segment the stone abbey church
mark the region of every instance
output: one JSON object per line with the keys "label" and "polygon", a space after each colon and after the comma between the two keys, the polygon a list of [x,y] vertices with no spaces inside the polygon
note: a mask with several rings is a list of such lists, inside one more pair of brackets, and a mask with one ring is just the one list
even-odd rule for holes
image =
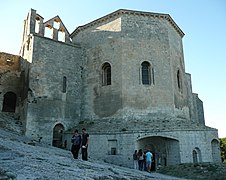
{"label": "stone abbey church", "polygon": [[[132,155],[135,149],[141,149],[145,150],[150,149],[154,153],[160,151],[160,164],[164,166],[182,163],[211,162],[220,162],[220,156],[218,130],[205,126],[203,104],[196,93],[192,93],[191,75],[185,72],[185,68],[182,39],[184,34],[171,17],[167,14],[135,11],[121,9],[77,28],[70,34],[58,15],[46,21],[31,8],[24,22],[23,38],[19,55],[15,55],[4,53],[0,53],[0,100],[1,116],[13,116],[12,121],[19,121],[22,128],[22,133],[31,138],[54,146],[70,149],[72,132],[75,128],[81,131],[84,126],[90,135],[89,156],[123,166],[132,167]],[[157,165],[157,156],[154,156],[154,165]]]}

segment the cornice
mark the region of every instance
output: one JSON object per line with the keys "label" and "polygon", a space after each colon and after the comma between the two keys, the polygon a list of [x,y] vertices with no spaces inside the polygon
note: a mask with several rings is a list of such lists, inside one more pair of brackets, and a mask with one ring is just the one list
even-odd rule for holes
{"label": "cornice", "polygon": [[120,9],[116,11],[107,15],[97,19],[89,23],[82,26],[77,27],[70,35],[71,39],[72,38],[77,34],[82,31],[89,28],[101,23],[104,22],[108,21],[110,19],[117,17],[119,17],[124,14],[131,15],[145,16],[150,17],[158,18],[167,20],[171,25],[177,32],[182,38],[185,34],[183,32],[171,17],[169,14],[158,13],[146,12],[130,10],[122,9]]}

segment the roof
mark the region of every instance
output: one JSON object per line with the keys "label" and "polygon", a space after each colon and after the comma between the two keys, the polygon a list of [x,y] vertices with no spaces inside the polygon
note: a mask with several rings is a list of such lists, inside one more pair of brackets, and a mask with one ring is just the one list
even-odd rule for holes
{"label": "roof", "polygon": [[52,21],[56,20],[58,20],[56,21],[61,23],[60,28],[61,30],[63,28],[66,32],[68,35],[69,33],[66,27],[60,17],[58,15],[44,22],[44,24],[47,24]]}
{"label": "roof", "polygon": [[97,19],[89,23],[82,26],[77,27],[70,35],[70,37],[73,37],[81,31],[82,31],[88,28],[96,25],[103,22],[113,18],[116,17],[118,17],[124,14],[134,15],[145,16],[153,17],[157,18],[166,19],[178,33],[182,38],[184,35],[183,31],[179,28],[179,27],[174,21],[169,14],[158,13],[148,12],[138,11],[122,9],[120,9],[116,11],[107,15]]}

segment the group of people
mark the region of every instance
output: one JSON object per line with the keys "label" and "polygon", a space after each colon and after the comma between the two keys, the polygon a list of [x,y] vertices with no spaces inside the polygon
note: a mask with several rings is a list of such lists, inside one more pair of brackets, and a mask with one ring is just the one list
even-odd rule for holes
{"label": "group of people", "polygon": [[85,128],[83,128],[82,130],[82,134],[81,136],[76,128],[74,131],[74,133],[71,139],[72,144],[71,149],[71,153],[72,151],[73,157],[74,159],[78,159],[78,156],[80,148],[81,148],[82,154],[82,160],[83,160],[87,161],[88,159],[88,150],[89,138],[89,134],[87,133]]}
{"label": "group of people", "polygon": [[141,151],[143,150],[141,149],[140,148],[138,152],[136,149],[133,155],[134,169],[138,169],[142,171],[144,170],[150,172],[151,172],[151,165],[152,163],[153,155],[150,150],[148,150],[145,152]]}

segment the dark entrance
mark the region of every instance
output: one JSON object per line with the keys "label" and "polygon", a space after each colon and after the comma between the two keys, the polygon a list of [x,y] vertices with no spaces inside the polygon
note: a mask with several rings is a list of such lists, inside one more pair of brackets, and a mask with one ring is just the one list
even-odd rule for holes
{"label": "dark entrance", "polygon": [[53,138],[52,145],[56,147],[63,148],[63,144],[62,139],[63,141],[63,136],[64,126],[61,124],[57,124],[53,129]]}
{"label": "dark entrance", "polygon": [[143,149],[144,151],[149,150],[152,152],[153,156],[152,171],[153,171],[162,166],[165,166],[179,164],[180,162],[180,153],[179,142],[178,140],[162,136],[151,136],[147,137],[147,136],[138,140],[138,149]]}
{"label": "dark entrance", "polygon": [[11,92],[7,92],[4,96],[3,105],[2,112],[15,112],[16,107],[16,103],[17,97],[15,93]]}

